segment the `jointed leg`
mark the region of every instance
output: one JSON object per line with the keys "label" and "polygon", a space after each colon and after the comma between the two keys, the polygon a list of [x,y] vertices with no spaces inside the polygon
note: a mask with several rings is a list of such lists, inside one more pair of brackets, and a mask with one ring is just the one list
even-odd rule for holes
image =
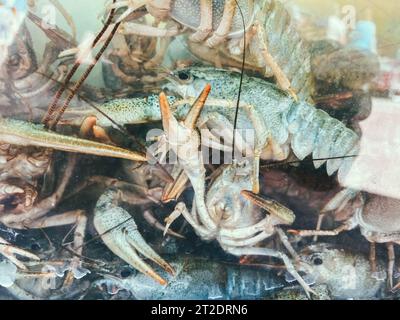
{"label": "jointed leg", "polygon": [[170,37],[177,36],[180,32],[180,30],[175,26],[172,27],[168,29],[164,29],[142,24],[130,22],[127,22],[122,25],[121,26],[118,32],[124,34],[143,36],[150,37]]}
{"label": "jointed leg", "polygon": [[258,195],[260,189],[259,184],[259,166],[261,155],[262,150],[265,146],[268,140],[265,136],[266,131],[264,121],[256,111],[253,105],[245,105],[244,109],[252,124],[255,132],[254,141],[255,146],[254,149],[253,170],[251,178],[252,180],[252,191]]}
{"label": "jointed leg", "polygon": [[221,229],[219,233],[221,237],[236,239],[234,238],[239,239],[248,238],[259,232],[265,230],[266,226],[270,220],[268,217],[263,219],[259,222],[251,226],[242,228],[235,228],[229,229],[225,228]]}
{"label": "jointed leg", "polygon": [[220,24],[217,29],[214,33],[212,37],[207,40],[207,45],[212,48],[216,47],[216,46],[224,41],[229,33],[230,32],[233,20],[236,10],[236,1],[234,0],[226,0],[225,3],[224,11]]}
{"label": "jointed leg", "polygon": [[221,237],[218,240],[221,245],[221,246],[226,247],[224,246],[233,247],[251,247],[270,237],[271,237],[271,233],[267,231],[262,231],[260,233],[249,238],[239,239],[232,239]]}
{"label": "jointed leg", "polygon": [[335,236],[344,231],[351,230],[351,226],[346,224],[343,224],[343,225],[333,230],[318,230],[320,231],[314,230],[288,230],[289,232],[302,237],[313,236],[317,235],[320,236]]}
{"label": "jointed leg", "polygon": [[170,228],[169,227],[173,222],[175,220],[182,214],[187,221],[201,238],[206,239],[210,238],[210,232],[205,227],[201,225],[197,222],[194,219],[187,209],[185,203],[181,202],[176,205],[175,210],[171,213],[169,217],[166,218],[167,226],[166,224],[166,229]]}
{"label": "jointed leg", "polygon": [[[317,226],[316,224],[316,229],[317,231],[321,230],[321,228],[325,215],[326,214],[320,213],[318,217]],[[316,234],[313,239],[313,242],[316,242],[318,240],[318,236]]]}
{"label": "jointed leg", "polygon": [[256,194],[258,194],[260,191],[259,178],[259,170],[260,156],[260,152],[259,150],[255,150],[255,153],[253,161],[253,169],[251,177],[252,187],[252,191]]}
{"label": "jointed leg", "polygon": [[[215,146],[215,148],[224,151],[231,151],[233,140],[233,126],[231,122],[223,115],[217,112],[212,112],[200,117],[199,123],[199,127],[203,130],[201,130],[203,141],[203,136],[206,140],[206,143],[211,146]],[[235,141],[235,148],[237,148],[241,154],[248,156],[254,155],[253,154],[252,146],[244,139],[242,135],[236,132]],[[220,140],[221,136],[225,140],[223,145],[220,144]]]}
{"label": "jointed leg", "polygon": [[370,260],[371,273],[376,273],[377,268],[376,267],[376,246],[375,242],[371,242],[370,245],[369,262]]}
{"label": "jointed leg", "polygon": [[147,69],[152,69],[160,66],[164,58],[172,38],[168,37],[166,38],[161,38],[159,41],[159,47],[157,50],[155,55],[148,61],[144,63],[144,68]]}
{"label": "jointed leg", "polygon": [[113,63],[111,66],[111,67],[113,74],[125,84],[131,85],[132,84],[136,83],[141,80],[136,76],[134,75],[129,75],[122,71],[118,64],[117,63]]}
{"label": "jointed leg", "polygon": [[258,37],[254,38],[260,43],[261,48],[261,53],[267,66],[271,68],[278,84],[281,89],[289,93],[296,101],[298,100],[297,96],[295,92],[292,88],[289,80],[286,76],[281,68],[277,63],[270,53],[266,41],[265,31],[257,22],[254,27],[256,28]]}
{"label": "jointed leg", "polygon": [[[321,213],[325,213],[327,212],[334,211],[338,212],[344,209],[348,202],[357,196],[359,193],[358,191],[353,189],[346,188],[335,194],[335,195],[324,207],[321,211]],[[363,200],[361,196],[360,197],[360,206],[364,205],[363,204]]]}
{"label": "jointed leg", "polygon": [[50,1],[57,9],[64,18],[71,29],[72,33],[72,37],[75,41],[76,39],[76,35],[77,33],[76,26],[72,17],[68,12],[58,0],[50,0]]}
{"label": "jointed leg", "polygon": [[117,22],[121,22],[136,10],[145,5],[146,5],[149,0],[126,0],[124,1],[119,1],[108,6],[107,9],[109,10],[114,9],[118,9],[122,7],[126,6],[129,8],[119,17]]}
{"label": "jointed leg", "polygon": [[298,261],[299,259],[299,257],[290,243],[287,236],[286,235],[281,228],[277,227],[275,227],[279,237],[282,243],[294,259]]}
{"label": "jointed leg", "polygon": [[18,267],[23,270],[27,269],[25,265],[15,257],[15,255],[19,255],[30,259],[36,260],[40,260],[40,258],[34,254],[31,253],[27,251],[16,247],[12,245],[4,239],[0,237],[0,254],[4,256]]}
{"label": "jointed leg", "polygon": [[164,233],[164,237],[166,234],[180,238],[184,238],[183,236],[171,230],[168,230],[167,226],[164,226],[155,218],[150,210],[146,210],[143,212],[143,216],[146,221],[152,226],[161,231]]}
{"label": "jointed leg", "polygon": [[152,203],[160,204],[161,188],[149,188],[140,184],[122,181],[115,178],[104,176],[92,176],[88,178],[84,182],[76,187],[73,192],[65,196],[68,198],[80,192],[84,189],[89,187],[93,185],[98,185],[106,187],[113,187],[121,190],[121,201],[124,202],[135,205],[146,205]]}
{"label": "jointed leg", "polygon": [[176,200],[184,190],[187,183],[189,179],[183,169],[179,168],[181,167],[177,165],[175,165],[172,172],[172,177],[174,178],[174,182],[170,183],[167,183],[163,190],[162,201],[165,203],[170,202],[168,201]]}
{"label": "jointed leg", "polygon": [[[226,152],[232,152],[232,148],[229,144],[225,143],[227,142],[226,140],[224,144],[221,144],[220,138],[217,136],[221,136],[221,132],[217,130],[214,129],[211,131],[208,129],[201,128],[201,131],[202,145],[209,148],[219,150]],[[216,134],[213,133],[214,130]]]}
{"label": "jointed leg", "polygon": [[67,286],[71,285],[73,281],[74,277],[74,271],[78,269],[81,265],[80,256],[82,256],[84,237],[87,221],[86,213],[82,210],[75,210],[61,214],[48,217],[43,217],[39,219],[32,221],[27,227],[32,228],[45,228],[58,226],[62,226],[71,224],[75,224],[74,229],[75,227],[72,250],[78,255],[72,258],[70,265],[70,270],[67,275],[64,282]]}
{"label": "jointed leg", "polygon": [[212,0],[200,0],[200,24],[197,30],[194,34],[191,35],[189,39],[194,42],[200,42],[205,40],[212,30],[212,22],[213,18],[212,13],[213,8],[212,7]]}
{"label": "jointed leg", "polygon": [[62,197],[69,181],[73,173],[76,161],[76,156],[76,154],[69,155],[67,166],[64,171],[61,181],[55,192],[50,196],[44,199],[39,202],[26,212],[16,214],[14,213],[5,214],[0,216],[0,222],[10,227],[21,229],[23,229],[33,221],[40,219],[56,206]]}
{"label": "jointed leg", "polygon": [[395,256],[394,247],[393,243],[387,243],[388,259],[388,278],[389,288],[392,289],[393,287],[393,275],[395,260]]}
{"label": "jointed leg", "polygon": [[249,255],[266,256],[274,257],[282,259],[284,262],[288,272],[298,281],[305,291],[308,297],[310,297],[310,293],[316,294],[309,286],[301,277],[298,273],[290,260],[287,255],[275,250],[267,248],[249,247],[242,248],[227,248],[227,252],[237,256]]}

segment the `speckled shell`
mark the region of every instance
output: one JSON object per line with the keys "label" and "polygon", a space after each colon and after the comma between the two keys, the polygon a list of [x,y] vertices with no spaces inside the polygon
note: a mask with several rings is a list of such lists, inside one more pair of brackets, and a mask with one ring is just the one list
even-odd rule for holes
{"label": "speckled shell", "polygon": [[[183,25],[194,30],[198,28],[200,24],[200,0],[176,0],[172,2],[171,17]],[[239,5],[243,13],[247,29],[253,21],[254,15],[254,7],[253,0],[238,0]],[[223,14],[225,4],[225,0],[212,0],[213,6],[213,30],[217,29],[221,21]],[[241,15],[239,10],[236,10],[231,30],[229,37],[243,34],[243,24]]]}
{"label": "speckled shell", "polygon": [[400,200],[392,198],[375,195],[371,195],[369,200],[366,203],[364,207],[362,217],[364,222],[375,231],[385,233],[400,232]]}

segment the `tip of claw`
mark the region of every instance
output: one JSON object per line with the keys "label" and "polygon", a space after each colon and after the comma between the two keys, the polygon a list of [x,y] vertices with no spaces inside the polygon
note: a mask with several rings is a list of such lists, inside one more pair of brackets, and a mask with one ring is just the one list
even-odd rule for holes
{"label": "tip of claw", "polygon": [[160,108],[165,108],[169,104],[165,93],[163,92],[162,91],[159,95]]}
{"label": "tip of claw", "polygon": [[204,88],[199,97],[199,101],[202,106],[204,105],[206,100],[208,97],[211,90],[211,84],[207,83]]}
{"label": "tip of claw", "polygon": [[162,203],[168,203],[174,201],[176,201],[176,199],[172,197],[170,197],[167,195],[163,195],[161,199]]}
{"label": "tip of claw", "polygon": [[252,192],[255,194],[259,194],[260,192],[259,184],[257,183],[255,184],[254,184],[252,188]]}
{"label": "tip of claw", "polygon": [[245,198],[255,204],[261,207],[264,207],[262,203],[263,201],[263,199],[256,193],[252,191],[248,190],[241,190],[240,194]]}
{"label": "tip of claw", "polygon": [[[157,272],[151,272],[153,273],[148,273],[148,275],[158,282],[160,284],[164,286],[167,285],[168,282],[163,278],[156,273]],[[168,265],[170,264],[166,264],[162,266],[165,270],[165,271],[169,273],[170,275],[175,276],[175,271],[172,266]]]}
{"label": "tip of claw", "polygon": [[176,273],[172,266],[169,265],[165,268],[167,272],[173,276],[175,276]]}
{"label": "tip of claw", "polygon": [[165,286],[167,283],[167,281],[160,276],[155,272],[148,272],[147,274],[161,285]]}
{"label": "tip of claw", "polygon": [[211,89],[210,83],[206,84],[204,88],[191,108],[185,119],[184,124],[187,128],[195,129],[197,121],[200,115],[205,104]]}
{"label": "tip of claw", "polygon": [[146,162],[149,160],[146,154],[144,154],[136,152],[130,152],[129,157],[127,157],[125,158],[131,160],[135,161]]}
{"label": "tip of claw", "polygon": [[175,275],[175,271],[173,267],[168,263],[164,261],[164,262],[159,264],[164,270],[173,276]]}
{"label": "tip of claw", "polygon": [[247,190],[242,190],[240,194],[248,200],[267,211],[270,214],[274,216],[280,220],[282,224],[291,224],[295,221],[295,216],[292,210],[273,200],[267,199],[251,191]]}
{"label": "tip of claw", "polygon": [[169,103],[167,98],[164,92],[161,92],[159,96],[159,100],[161,116],[162,120],[163,128],[168,131],[170,125],[169,121],[171,120],[171,115]]}
{"label": "tip of claw", "polygon": [[255,193],[253,191],[243,190],[241,190],[240,194],[246,198],[248,199],[252,199],[252,195]]}
{"label": "tip of claw", "polygon": [[164,203],[166,203],[177,200],[175,196],[172,194],[171,193],[171,188],[170,188],[166,190],[165,189],[162,195],[161,200]]}
{"label": "tip of claw", "polygon": [[160,92],[159,97],[160,102],[162,105],[163,106],[168,106],[169,104],[167,97],[165,93],[166,92],[161,91],[163,92]]}
{"label": "tip of claw", "polygon": [[288,91],[289,93],[296,102],[300,101],[299,100],[297,95],[295,91],[291,88],[289,88]]}

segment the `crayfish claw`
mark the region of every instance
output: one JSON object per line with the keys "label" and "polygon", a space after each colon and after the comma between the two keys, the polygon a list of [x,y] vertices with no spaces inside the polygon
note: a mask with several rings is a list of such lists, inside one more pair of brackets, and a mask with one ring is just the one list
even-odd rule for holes
{"label": "crayfish claw", "polygon": [[147,264],[143,260],[138,254],[140,254],[156,263],[173,276],[175,270],[149,246],[138,230],[137,226],[131,215],[127,211],[120,207],[115,203],[118,196],[118,191],[109,189],[98,200],[95,210],[94,225],[101,238],[111,251],[139,271],[148,275],[162,285],[165,285],[167,282]]}

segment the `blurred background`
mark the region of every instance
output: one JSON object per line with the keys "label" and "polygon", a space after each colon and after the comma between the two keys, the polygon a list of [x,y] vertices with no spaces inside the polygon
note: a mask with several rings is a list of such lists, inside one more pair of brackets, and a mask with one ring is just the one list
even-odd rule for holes
{"label": "blurred background", "polygon": [[322,27],[327,23],[329,16],[334,15],[344,18],[350,13],[349,6],[353,6],[355,10],[356,20],[369,19],[375,22],[377,33],[377,45],[379,54],[394,57],[399,54],[400,42],[400,25],[399,21],[400,7],[400,1],[396,0],[386,0],[382,1],[374,0],[332,0],[328,1],[312,0],[287,0],[288,4],[297,6],[299,11],[308,16],[316,23]]}
{"label": "blurred background", "polygon": [[[400,59],[400,25],[398,16],[400,12],[400,1],[396,0],[331,0],[327,1],[315,0],[282,0],[292,12],[299,25],[299,29],[305,38],[311,41],[323,39],[339,40],[344,46],[350,42],[359,21],[369,21],[373,24],[366,29],[361,29],[361,33],[366,35],[361,44],[366,45],[368,50],[372,50],[380,56],[382,70],[393,69],[393,62],[387,59]],[[103,0],[82,2],[70,0],[63,0],[62,4],[73,19],[76,26],[76,39],[80,43],[95,33],[101,28],[103,15],[106,7],[111,1]],[[35,12],[40,16],[46,16],[53,1],[45,0],[35,0]],[[43,50],[46,39],[39,33],[33,33],[35,49],[39,52]],[[95,85],[102,85],[100,71],[97,66],[89,77],[88,82]],[[71,32],[70,28],[58,11],[55,16],[57,25],[64,30]],[[376,43],[368,43],[372,40]]]}

